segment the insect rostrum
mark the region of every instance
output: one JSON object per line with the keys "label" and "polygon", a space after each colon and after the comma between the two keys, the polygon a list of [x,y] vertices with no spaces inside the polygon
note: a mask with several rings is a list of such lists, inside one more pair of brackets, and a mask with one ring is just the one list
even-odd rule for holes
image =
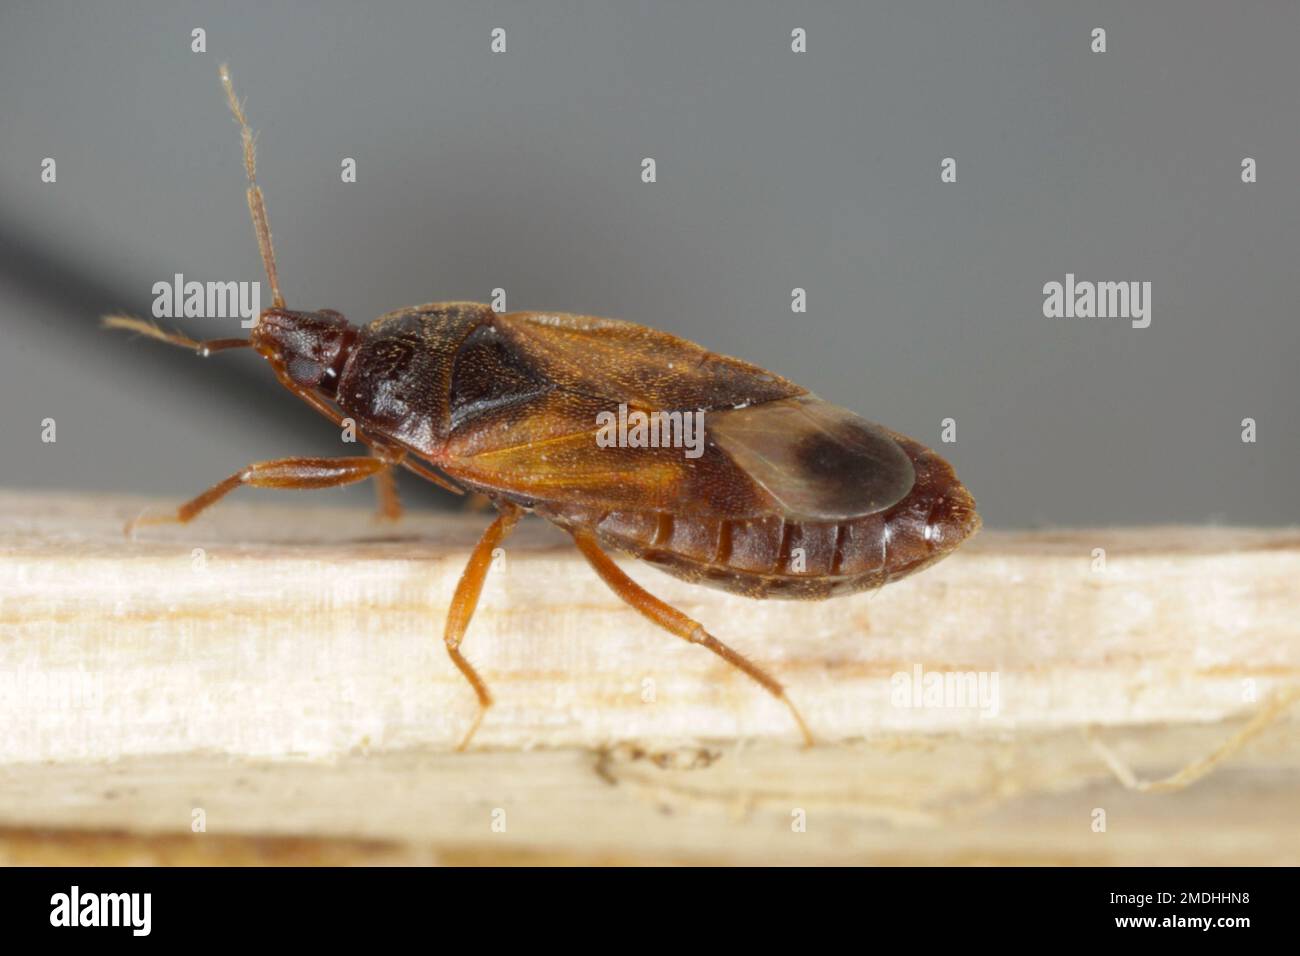
{"label": "insect rostrum", "polygon": [[[602,318],[543,312],[496,313],[486,304],[453,301],[399,309],[358,328],[336,312],[287,310],[280,291],[264,200],[256,182],[253,138],[224,66],[220,75],[243,136],[250,211],[274,299],[247,338],[198,342],[135,319],[113,316],[105,322],[202,353],[251,346],[268,361],[281,384],[337,424],[351,417],[370,456],[282,459],[248,465],[168,515],[144,517],[140,522],[187,521],[236,487],[323,488],[376,478],[386,515],[399,514],[390,469],[402,466],[451,491],[481,492],[499,513],[476,546],[456,590],[443,634],[447,650],[478,696],[479,712],[460,745],[466,746],[492,700],[485,684],[460,650],[495,549],[525,512],[540,515],[567,531],[594,569],[619,596],[658,625],[721,656],[786,703],[808,742],[810,732],[778,681],[628,578],[607,553],[621,550],[686,580],[758,598],[820,599],[875,588],[920,570],[952,552],[981,525],[972,499],[948,463],[924,446],[823,400],[773,373],[644,326]],[[703,413],[703,452],[691,458],[673,447],[633,447],[597,442],[598,422],[620,406],[644,412]]]}

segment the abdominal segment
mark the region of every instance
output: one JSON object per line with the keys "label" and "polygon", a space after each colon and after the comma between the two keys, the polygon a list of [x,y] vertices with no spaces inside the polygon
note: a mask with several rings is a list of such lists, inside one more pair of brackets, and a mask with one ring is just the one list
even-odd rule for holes
{"label": "abdominal segment", "polygon": [[536,512],[562,526],[593,528],[603,545],[638,557],[680,578],[757,598],[817,599],[879,587],[926,567],[951,552],[980,526],[974,502],[947,462],[918,443],[894,433],[888,433],[907,454],[915,470],[915,482],[903,498],[881,512],[840,520],[816,520],[779,514],[746,518],[722,518],[675,514],[660,510],[601,510],[537,503]]}

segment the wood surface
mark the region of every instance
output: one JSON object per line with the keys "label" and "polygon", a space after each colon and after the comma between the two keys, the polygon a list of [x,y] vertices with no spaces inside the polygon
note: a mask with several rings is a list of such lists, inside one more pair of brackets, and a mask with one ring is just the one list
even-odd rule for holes
{"label": "wood surface", "polygon": [[[561,532],[527,519],[496,560],[464,648],[497,697],[467,754],[452,749],[474,714],[474,697],[441,646],[442,619],[460,571],[489,514],[423,514],[381,525],[364,510],[327,508],[331,494],[241,493],[187,526],[145,527],[124,538],[126,519],[177,503],[115,497],[0,492],[0,862],[287,863],[1083,863],[1300,863],[1300,530],[1181,527],[983,533],[937,567],[875,593],[821,602],[758,602],[687,584],[630,561],[629,573],[784,681],[820,743],[805,750],[783,705],[712,655],[655,629],[608,592]],[[905,691],[937,680],[954,693],[909,700]]]}

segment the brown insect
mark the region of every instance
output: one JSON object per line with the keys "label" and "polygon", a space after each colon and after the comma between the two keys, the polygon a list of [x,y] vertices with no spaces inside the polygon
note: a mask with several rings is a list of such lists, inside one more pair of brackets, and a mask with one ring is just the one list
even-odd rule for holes
{"label": "brown insect", "polygon": [[[253,137],[224,65],[220,77],[242,134],[248,202],[273,300],[247,338],[199,342],[134,318],[111,315],[104,322],[206,354],[251,346],[269,362],[280,383],[337,425],[351,417],[371,456],[281,459],[249,464],[166,516],[147,516],[134,523],[187,522],[238,486],[313,489],[376,479],[383,516],[401,514],[391,470],[401,466],[450,491],[482,493],[499,513],[475,547],[454,594],[443,634],[448,654],[478,695],[479,712],[460,745],[466,746],[493,700],[485,683],[460,651],[493,554],[523,514],[532,511],[564,529],[607,586],[637,611],[680,638],[701,645],[744,672],[788,706],[807,743],[812,734],[776,679],[630,579],[609,556],[610,549],[628,553],[681,578],[753,597],[820,599],[875,588],[924,568],[948,554],[981,526],[973,501],[947,462],[917,442],[836,407],[777,375],[670,335],[624,321],[541,311],[497,314],[487,305],[463,301],[400,308],[359,329],[335,311],[287,311],[281,295],[264,200],[256,181]],[[600,425],[621,406],[631,412],[701,414],[704,432],[696,458],[675,447],[602,446]]]}

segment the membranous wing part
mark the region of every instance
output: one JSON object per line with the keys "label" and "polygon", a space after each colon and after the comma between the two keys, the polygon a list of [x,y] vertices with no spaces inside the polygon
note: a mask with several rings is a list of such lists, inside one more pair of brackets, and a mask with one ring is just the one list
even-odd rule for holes
{"label": "membranous wing part", "polygon": [[911,458],[886,430],[851,412],[810,395],[715,413],[707,417],[707,430],[713,444],[770,497],[787,520],[843,521],[884,511],[903,499],[915,484],[915,471]]}

